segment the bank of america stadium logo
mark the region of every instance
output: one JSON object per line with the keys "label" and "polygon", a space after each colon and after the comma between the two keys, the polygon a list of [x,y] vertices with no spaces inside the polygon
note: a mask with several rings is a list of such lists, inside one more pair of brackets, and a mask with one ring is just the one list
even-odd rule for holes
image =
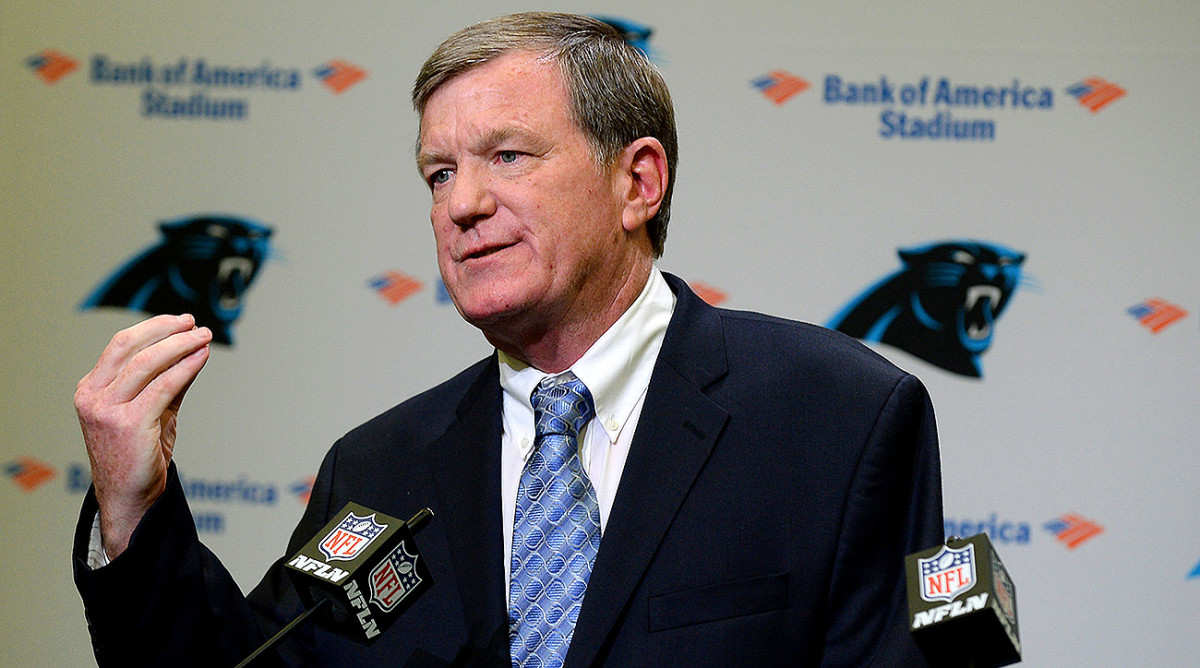
{"label": "bank of america stadium logo", "polygon": [[418,557],[409,553],[403,540],[390,554],[371,571],[369,582],[371,601],[385,612],[391,612],[405,597],[419,586],[422,581],[416,567]]}
{"label": "bank of america stadium logo", "polygon": [[440,277],[435,282],[435,303],[440,306],[451,305],[453,302],[444,282]]}
{"label": "bank of america stadium logo", "polygon": [[702,282],[697,281],[689,283],[689,287],[695,292],[697,296],[710,305],[715,306],[719,305],[728,299],[728,295],[718,288]]}
{"label": "bank of america stadium logo", "polygon": [[1103,526],[1076,514],[1065,514],[1060,517],[1045,523],[1044,528],[1055,536],[1055,538],[1072,550],[1087,541],[1103,532]]}
{"label": "bank of america stadium logo", "polygon": [[79,65],[78,61],[70,56],[53,49],[47,49],[30,58],[25,62],[46,84],[53,84],[77,69]]}
{"label": "bank of america stadium logo", "polygon": [[1067,88],[1067,93],[1076,98],[1078,103],[1093,113],[1097,113],[1113,102],[1127,94],[1126,90],[1118,85],[1098,77],[1088,77],[1074,84]]}
{"label": "bank of america stadium logo", "polygon": [[781,105],[794,96],[807,90],[810,86],[809,82],[784,70],[774,70],[751,81],[751,85],[765,97],[777,105]]}
{"label": "bank of america stadium logo", "polygon": [[4,472],[13,482],[25,492],[31,492],[52,479],[57,475],[55,469],[45,463],[31,457],[22,457],[5,465]]}
{"label": "bank of america stadium logo", "polygon": [[352,512],[317,545],[328,561],[344,560],[348,561],[354,559],[366,549],[374,539],[387,529],[387,525],[376,522],[374,514],[366,517],[359,517]]}
{"label": "bank of america stadium logo", "polygon": [[353,64],[339,59],[334,59],[314,70],[314,75],[320,79],[324,85],[336,94],[344,92],[367,77],[368,72]]}
{"label": "bank of america stadium logo", "polygon": [[1186,317],[1189,313],[1181,307],[1158,298],[1150,298],[1127,309],[1127,313],[1136,319],[1154,334],[1158,333],[1168,326]]}
{"label": "bank of america stadium logo", "polygon": [[956,597],[972,588],[977,581],[976,574],[976,563],[973,543],[956,549],[945,545],[935,554],[928,558],[918,560],[918,566],[921,577],[921,588],[920,593],[923,600],[931,602],[941,601],[952,602]]}
{"label": "bank of america stadium logo", "polygon": [[311,476],[295,482],[289,486],[289,491],[300,500],[303,504],[307,504],[310,499],[312,491],[315,481],[315,477]]}
{"label": "bank of america stadium logo", "polygon": [[398,304],[422,288],[423,284],[415,278],[396,271],[388,271],[369,280],[366,284],[383,299],[392,305]]}

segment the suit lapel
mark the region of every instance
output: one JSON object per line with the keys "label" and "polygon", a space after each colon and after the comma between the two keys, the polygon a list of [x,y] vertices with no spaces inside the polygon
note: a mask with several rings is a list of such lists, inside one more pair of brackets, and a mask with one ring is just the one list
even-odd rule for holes
{"label": "suit lapel", "polygon": [[496,360],[494,356],[487,361],[477,380],[465,394],[457,412],[457,420],[451,423],[444,435],[432,443],[430,455],[434,485],[440,504],[435,512],[441,516],[450,547],[457,586],[460,593],[469,634],[478,646],[493,643],[498,627],[507,631],[506,610],[503,591],[506,575],[503,571],[500,491],[501,399]]}
{"label": "suit lapel", "polygon": [[597,558],[566,661],[567,666],[590,666],[628,603],[698,474],[702,469],[727,420],[727,412],[705,395],[704,390],[726,372],[726,360],[720,318],[715,309],[700,301],[681,280],[667,274],[668,281],[677,296],[676,307],[658,359]]}

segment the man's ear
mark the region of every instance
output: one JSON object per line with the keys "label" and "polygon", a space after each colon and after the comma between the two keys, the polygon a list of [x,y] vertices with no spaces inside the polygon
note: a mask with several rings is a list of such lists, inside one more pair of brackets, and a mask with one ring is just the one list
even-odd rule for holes
{"label": "man's ear", "polygon": [[621,171],[622,194],[625,204],[622,223],[625,231],[632,232],[644,226],[657,212],[665,197],[670,176],[668,172],[667,157],[661,142],[651,137],[642,137],[632,142],[623,150],[618,166]]}

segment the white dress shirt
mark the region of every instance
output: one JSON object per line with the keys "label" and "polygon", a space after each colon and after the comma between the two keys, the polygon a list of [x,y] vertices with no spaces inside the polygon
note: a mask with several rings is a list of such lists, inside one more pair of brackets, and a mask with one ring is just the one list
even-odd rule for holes
{"label": "white dress shirt", "polygon": [[[636,300],[570,369],[587,386],[594,400],[596,415],[584,428],[579,438],[581,463],[596,492],[602,536],[615,497],[655,363],[675,304],[675,297],[657,268],[652,268],[649,280]],[[501,474],[502,514],[505,572],[509,571],[515,509],[519,483],[527,459],[532,455],[535,432],[531,395],[538,383],[549,375],[499,352],[500,380],[503,392]]]}

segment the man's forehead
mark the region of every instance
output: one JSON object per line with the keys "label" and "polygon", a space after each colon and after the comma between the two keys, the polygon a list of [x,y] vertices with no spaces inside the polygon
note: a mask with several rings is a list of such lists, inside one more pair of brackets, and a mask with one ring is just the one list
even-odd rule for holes
{"label": "man's forehead", "polygon": [[440,134],[449,131],[454,133],[457,140],[469,140],[475,143],[495,144],[506,139],[539,134],[545,124],[566,121],[574,125],[569,100],[558,101],[553,98],[568,95],[559,69],[544,55],[532,52],[513,52],[471,68],[442,83],[429,97],[421,113],[417,150],[435,150]]}
{"label": "man's forehead", "polygon": [[511,142],[542,142],[560,134],[555,128],[558,124],[558,109],[551,104],[541,109],[534,105],[497,104],[478,104],[466,112],[460,113],[453,111],[423,118],[419,138],[419,161],[426,153],[441,153],[454,147],[471,151],[480,151]]}
{"label": "man's forehead", "polygon": [[448,93],[457,99],[479,94],[485,87],[497,91],[530,85],[535,81],[542,85],[554,86],[566,90],[566,81],[552,54],[535,51],[509,51],[472,66],[447,78],[430,91],[421,108],[421,120],[423,124],[431,104],[440,99],[444,101]]}

